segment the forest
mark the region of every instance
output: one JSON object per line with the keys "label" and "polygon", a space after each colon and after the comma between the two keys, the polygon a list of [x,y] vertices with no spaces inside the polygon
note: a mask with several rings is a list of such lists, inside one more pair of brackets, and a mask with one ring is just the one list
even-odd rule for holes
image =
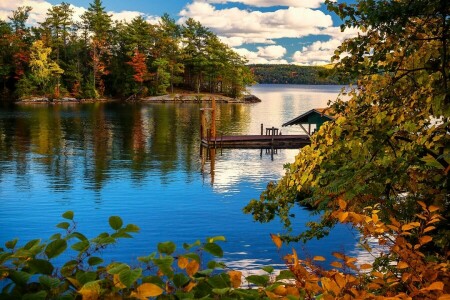
{"label": "forest", "polygon": [[250,70],[246,65],[246,60],[220,41],[216,35],[193,19],[189,19],[185,24],[179,25],[167,14],[163,15],[156,25],[148,23],[141,15],[128,22],[114,22],[103,6],[101,0],[94,0],[78,22],[74,22],[74,12],[69,4],[64,2],[49,9],[45,21],[31,27],[26,25],[32,7],[23,6],[12,12],[8,20],[0,20],[0,98],[5,99],[45,96],[51,99],[66,97],[95,99],[102,98],[118,98],[125,99],[134,95],[140,96],[157,95],[173,92],[175,88],[181,88],[189,91],[218,93],[237,98],[253,80]]}
{"label": "forest", "polygon": [[285,65],[257,64],[259,65],[249,65],[255,77],[255,81],[261,84],[328,84],[343,84],[348,83],[348,80],[340,80],[336,75],[332,73],[332,69],[326,66],[309,66]]}

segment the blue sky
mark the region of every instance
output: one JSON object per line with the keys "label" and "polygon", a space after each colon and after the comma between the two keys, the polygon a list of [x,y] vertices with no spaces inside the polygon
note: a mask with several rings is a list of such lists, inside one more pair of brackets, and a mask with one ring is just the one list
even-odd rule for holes
{"label": "blue sky", "polygon": [[[218,35],[222,41],[247,58],[250,63],[288,63],[302,65],[320,65],[329,63],[335,48],[346,38],[354,35],[355,31],[341,33],[339,27],[339,19],[326,10],[323,0],[168,0],[162,1],[140,0],[103,0],[103,5],[115,20],[129,20],[140,14],[150,22],[157,22],[162,13],[167,13],[180,24],[191,17],[199,21]],[[30,25],[44,20],[46,11],[53,5],[61,4],[61,0],[0,0],[0,18],[6,20],[8,15],[19,6],[27,5],[34,8],[30,17]],[[75,10],[76,18],[84,12],[92,0],[66,0]]]}

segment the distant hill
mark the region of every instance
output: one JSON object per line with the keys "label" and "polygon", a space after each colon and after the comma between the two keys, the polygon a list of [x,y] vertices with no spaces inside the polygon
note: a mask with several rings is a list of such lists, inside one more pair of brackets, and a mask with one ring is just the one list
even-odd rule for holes
{"label": "distant hill", "polygon": [[286,65],[258,64],[248,65],[254,75],[256,82],[263,84],[330,84],[344,84],[347,82],[340,82],[337,77],[333,75],[330,65],[324,66],[301,66],[284,64]]}

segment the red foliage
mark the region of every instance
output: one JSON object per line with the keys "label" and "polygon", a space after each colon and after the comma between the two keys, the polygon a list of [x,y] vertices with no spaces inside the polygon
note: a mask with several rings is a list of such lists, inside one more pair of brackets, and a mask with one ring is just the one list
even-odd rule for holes
{"label": "red foliage", "polygon": [[133,56],[131,61],[130,61],[126,63],[133,67],[134,72],[133,76],[134,80],[139,83],[143,83],[145,77],[148,73],[147,67],[146,64],[146,59],[144,54],[140,53],[138,49],[136,49]]}

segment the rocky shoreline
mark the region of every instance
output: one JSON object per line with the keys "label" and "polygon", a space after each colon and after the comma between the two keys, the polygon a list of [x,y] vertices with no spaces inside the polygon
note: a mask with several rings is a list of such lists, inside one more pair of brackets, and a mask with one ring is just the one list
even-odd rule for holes
{"label": "rocky shoreline", "polygon": [[145,97],[141,98],[137,97],[129,97],[128,99],[124,100],[106,98],[96,99],[80,99],[68,97],[64,97],[60,99],[51,99],[47,97],[32,97],[19,100],[15,103],[22,104],[49,104],[72,103],[81,103],[104,102],[122,101],[129,102],[156,103],[165,103],[169,102],[176,103],[194,102],[193,103],[209,102],[214,98],[217,103],[256,103],[262,100],[253,95],[246,95],[238,99],[216,94],[189,94],[177,93],[175,94],[170,94],[158,96]]}

